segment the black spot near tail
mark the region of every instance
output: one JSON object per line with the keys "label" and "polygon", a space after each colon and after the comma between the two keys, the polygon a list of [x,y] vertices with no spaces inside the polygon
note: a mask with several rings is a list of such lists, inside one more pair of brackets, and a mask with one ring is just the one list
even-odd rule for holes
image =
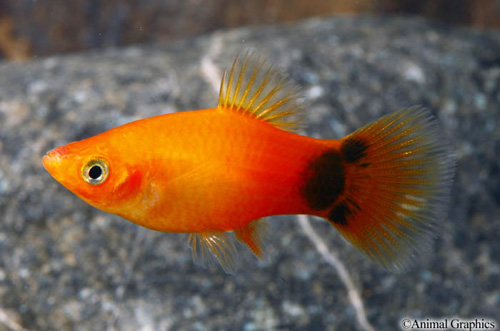
{"label": "black spot near tail", "polygon": [[310,207],[315,210],[322,210],[333,204],[344,191],[345,185],[345,170],[341,154],[335,150],[329,150],[312,161],[307,168],[304,174],[305,182],[301,190],[302,195]]}
{"label": "black spot near tail", "polygon": [[341,202],[333,208],[328,217],[329,221],[335,224],[346,226],[348,223],[348,219],[351,214],[351,211],[345,202]]}
{"label": "black spot near tail", "polygon": [[355,137],[353,138],[349,138],[343,141],[340,151],[345,162],[350,163],[358,162],[362,158],[366,157],[366,150],[368,149],[368,145],[365,141],[360,138]]}

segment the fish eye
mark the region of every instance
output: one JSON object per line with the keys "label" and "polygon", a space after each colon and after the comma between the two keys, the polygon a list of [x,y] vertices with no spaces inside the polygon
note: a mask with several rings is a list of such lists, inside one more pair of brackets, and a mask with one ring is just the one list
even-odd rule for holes
{"label": "fish eye", "polygon": [[107,179],[109,172],[109,168],[107,164],[104,160],[98,159],[89,161],[83,168],[82,171],[82,176],[85,181],[89,184],[94,185],[98,185],[103,183]]}

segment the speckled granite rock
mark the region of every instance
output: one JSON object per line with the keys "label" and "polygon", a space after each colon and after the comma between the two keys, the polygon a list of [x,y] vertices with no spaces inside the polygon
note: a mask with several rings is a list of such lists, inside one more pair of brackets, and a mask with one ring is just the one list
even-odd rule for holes
{"label": "speckled granite rock", "polygon": [[185,235],[152,232],[97,210],[83,203],[51,178],[41,165],[41,157],[50,148],[100,132],[126,122],[162,113],[215,106],[219,75],[237,53],[250,47],[279,64],[301,85],[310,101],[307,134],[325,138],[337,138],[393,110],[419,103],[434,110],[456,149],[458,166],[449,219],[443,221],[443,228],[430,256],[405,275],[392,274],[378,268],[343,240],[326,222],[313,222],[313,226],[346,263],[363,298],[369,322],[377,329],[398,329],[401,317],[426,317],[497,318],[500,305],[500,158],[500,34],[453,28],[416,19],[359,17],[308,21],[298,24],[234,30],[162,46],[128,48],[50,58],[26,64],[0,64],[0,319],[0,328],[40,329],[197,330],[205,329],[232,330],[292,329],[335,330],[359,328],[345,290],[336,273],[323,260],[292,217],[275,217],[270,224],[266,260],[258,261],[243,249],[239,249],[245,264],[235,276],[226,275],[219,267],[204,269],[192,263]]}

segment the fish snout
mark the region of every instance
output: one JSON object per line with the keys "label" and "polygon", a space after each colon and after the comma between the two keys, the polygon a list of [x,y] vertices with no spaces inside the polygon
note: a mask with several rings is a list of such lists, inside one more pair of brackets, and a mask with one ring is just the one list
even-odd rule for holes
{"label": "fish snout", "polygon": [[65,158],[66,151],[64,147],[65,146],[62,146],[49,151],[46,155],[43,156],[42,161],[43,165],[48,172],[52,173],[57,167],[61,165],[61,161]]}

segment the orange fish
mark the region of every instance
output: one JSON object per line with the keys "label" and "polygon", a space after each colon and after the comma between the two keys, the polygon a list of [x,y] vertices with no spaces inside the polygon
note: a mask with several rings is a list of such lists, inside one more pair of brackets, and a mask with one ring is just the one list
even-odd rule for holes
{"label": "orange fish", "polygon": [[414,256],[430,248],[429,239],[435,235],[438,222],[445,216],[454,169],[454,161],[450,146],[430,111],[420,108],[410,108],[394,112],[339,140],[323,140],[293,134],[300,126],[304,106],[295,85],[280,72],[254,54],[248,53],[237,58],[228,72],[223,75],[218,104],[215,108],[160,115],[129,123],[89,138],[53,149],[44,156],[43,163],[48,172],[60,183],[89,204],[106,212],[113,213],[144,227],[158,231],[188,233],[194,258],[202,263],[215,256],[226,272],[234,272],[239,262],[234,244],[228,232],[234,231],[236,239],[247,245],[256,256],[262,257],[263,218],[273,215],[307,214],[323,218],[341,232],[344,237],[377,263],[391,269],[405,268]]}

